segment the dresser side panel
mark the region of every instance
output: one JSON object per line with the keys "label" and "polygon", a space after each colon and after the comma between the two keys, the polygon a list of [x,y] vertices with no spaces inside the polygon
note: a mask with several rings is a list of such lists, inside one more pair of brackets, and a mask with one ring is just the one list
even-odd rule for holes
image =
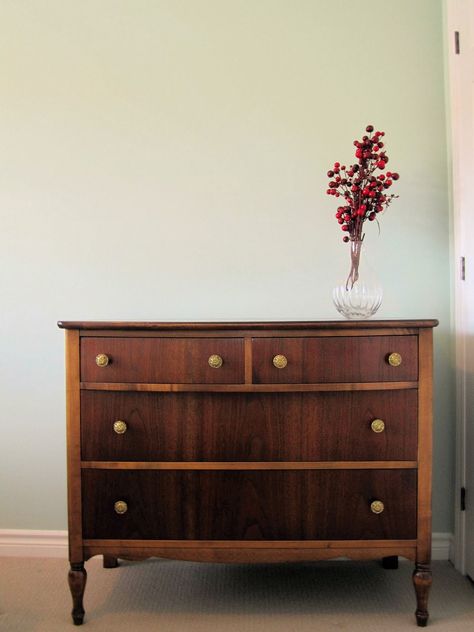
{"label": "dresser side panel", "polygon": [[432,485],[431,475],[432,465],[432,403],[433,391],[432,387],[433,375],[433,333],[431,329],[422,329],[419,334],[419,426],[418,449],[418,539],[417,560],[418,564],[429,564],[431,559],[431,533],[432,509],[431,505]]}
{"label": "dresser side panel", "polygon": [[66,330],[66,401],[67,435],[67,467],[68,489],[68,519],[69,541],[69,556],[71,563],[77,563],[83,561],[82,537],[82,510],[81,487],[81,456],[80,433],[80,365],[79,332],[75,330]]}

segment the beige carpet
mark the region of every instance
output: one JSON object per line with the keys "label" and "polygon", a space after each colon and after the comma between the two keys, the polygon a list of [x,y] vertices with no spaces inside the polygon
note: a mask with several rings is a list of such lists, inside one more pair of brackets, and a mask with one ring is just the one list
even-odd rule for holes
{"label": "beige carpet", "polygon": [[[100,557],[87,562],[88,580],[85,596],[86,617],[84,631],[142,632],[156,630],[162,632],[317,632],[343,630],[353,632],[396,632],[416,629],[414,616],[415,602],[411,579],[412,564],[404,561],[398,570],[384,570],[375,562],[331,562],[291,565],[223,565],[154,560],[140,562],[121,562],[120,569],[102,569]],[[66,578],[68,566],[66,561],[51,559],[0,558],[0,630],[10,632],[53,632],[76,629],[69,616],[71,604]],[[434,586],[430,600],[430,628],[444,632],[474,632],[474,586],[454,570],[448,562],[434,562]]]}

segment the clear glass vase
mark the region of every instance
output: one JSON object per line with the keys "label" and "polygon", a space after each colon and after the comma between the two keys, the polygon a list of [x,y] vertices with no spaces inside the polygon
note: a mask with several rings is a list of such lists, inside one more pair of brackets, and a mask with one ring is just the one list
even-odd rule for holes
{"label": "clear glass vase", "polygon": [[382,304],[383,290],[370,263],[368,262],[362,240],[352,240],[350,244],[351,265],[348,277],[333,289],[333,301],[336,308],[342,315],[349,319],[367,319],[374,315]]}

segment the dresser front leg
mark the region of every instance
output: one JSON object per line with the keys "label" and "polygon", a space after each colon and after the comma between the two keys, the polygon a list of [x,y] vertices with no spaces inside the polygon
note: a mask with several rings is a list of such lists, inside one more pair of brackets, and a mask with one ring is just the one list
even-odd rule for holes
{"label": "dresser front leg", "polygon": [[415,614],[418,626],[423,627],[427,625],[429,614],[427,609],[429,592],[432,582],[432,574],[430,566],[429,564],[416,564],[413,574],[413,581],[415,589],[417,601],[417,608]]}
{"label": "dresser front leg", "polygon": [[83,606],[83,598],[87,577],[87,573],[84,567],[84,563],[71,563],[71,567],[68,576],[68,581],[73,601],[72,617],[75,625],[81,625],[83,622],[85,612]]}

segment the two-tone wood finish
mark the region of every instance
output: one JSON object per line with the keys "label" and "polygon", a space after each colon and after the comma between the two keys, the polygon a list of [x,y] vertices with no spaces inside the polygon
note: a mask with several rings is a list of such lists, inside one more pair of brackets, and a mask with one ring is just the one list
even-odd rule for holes
{"label": "two-tone wood finish", "polygon": [[430,584],[431,516],[430,504],[432,361],[432,329],[437,321],[376,321],[361,322],[231,323],[60,323],[67,331],[68,466],[69,532],[74,624],[84,621],[82,600],[86,579],[84,560],[102,553],[105,567],[114,568],[118,558],[139,559],[156,556],[202,561],[257,562],[316,560],[345,556],[355,559],[379,558],[393,567],[399,554],[413,560],[418,625],[426,625],[428,592]]}

